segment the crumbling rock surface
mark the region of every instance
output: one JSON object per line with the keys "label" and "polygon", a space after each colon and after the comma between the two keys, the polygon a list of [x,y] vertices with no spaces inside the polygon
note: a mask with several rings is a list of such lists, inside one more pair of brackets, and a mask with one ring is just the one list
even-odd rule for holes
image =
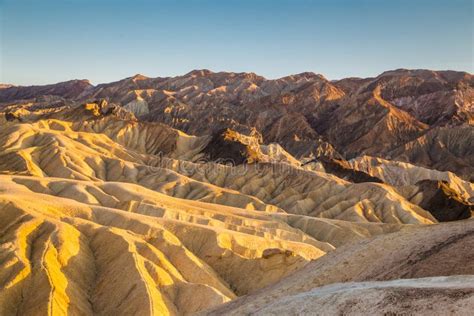
{"label": "crumbling rock surface", "polygon": [[418,204],[424,209],[429,210],[434,217],[440,222],[460,220],[472,217],[474,212],[474,204],[467,201],[454,190],[450,188],[449,183],[444,181],[422,180],[416,184],[418,187],[422,197],[422,199]]}
{"label": "crumbling rock surface", "polygon": [[[370,175],[363,171],[353,169],[351,165],[347,161],[340,159],[333,159],[325,157],[320,157],[320,158],[311,160],[302,164],[310,169],[314,169],[328,173],[336,175],[338,177],[348,181],[356,183],[367,182],[384,183],[381,179]],[[314,166],[310,165],[314,164]]]}

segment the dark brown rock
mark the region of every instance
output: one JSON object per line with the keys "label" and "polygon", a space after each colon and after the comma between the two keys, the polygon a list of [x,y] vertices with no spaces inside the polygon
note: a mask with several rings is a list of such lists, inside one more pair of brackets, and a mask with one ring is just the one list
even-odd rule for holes
{"label": "dark brown rock", "polygon": [[417,183],[423,195],[423,200],[419,205],[426,210],[428,210],[438,221],[442,222],[466,219],[472,217],[474,213],[474,205],[465,200],[454,190],[450,188],[448,183],[444,181],[438,181],[424,180]]}

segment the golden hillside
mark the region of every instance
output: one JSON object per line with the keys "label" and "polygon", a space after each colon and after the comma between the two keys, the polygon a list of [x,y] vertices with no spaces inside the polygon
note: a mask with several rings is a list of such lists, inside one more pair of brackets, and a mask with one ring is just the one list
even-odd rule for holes
{"label": "golden hillside", "polygon": [[[276,144],[266,145],[231,130],[219,144],[247,151],[259,159],[236,165],[227,165],[208,159],[215,139],[209,136],[192,136],[163,124],[139,121],[130,112],[106,103],[88,103],[83,105],[17,113],[13,118],[5,113],[0,129],[0,315],[41,315],[173,315],[203,312],[276,283],[296,271],[306,271],[327,254],[360,240],[437,223],[435,217],[414,198],[408,198],[409,187],[419,178],[434,180],[452,179],[456,190],[467,200],[472,199],[472,185],[449,174],[444,177],[435,172],[416,172],[407,164],[392,165],[381,160],[378,169],[368,166],[367,158],[351,162],[353,168],[384,179],[381,183],[369,182],[354,183],[318,168],[303,168],[299,161]],[[394,168],[410,169],[406,181],[390,175]]]}

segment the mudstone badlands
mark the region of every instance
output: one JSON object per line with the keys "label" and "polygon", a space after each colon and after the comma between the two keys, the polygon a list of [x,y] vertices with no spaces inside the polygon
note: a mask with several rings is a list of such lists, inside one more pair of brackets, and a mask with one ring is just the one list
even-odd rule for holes
{"label": "mudstone badlands", "polygon": [[350,78],[332,81],[311,72],[270,80],[253,73],[234,73],[197,70],[179,77],[151,78],[139,75],[108,84],[92,85],[84,79],[43,86],[0,86],[0,315],[336,315],[472,315],[474,304],[474,75],[462,72],[400,69],[383,73],[374,78]]}

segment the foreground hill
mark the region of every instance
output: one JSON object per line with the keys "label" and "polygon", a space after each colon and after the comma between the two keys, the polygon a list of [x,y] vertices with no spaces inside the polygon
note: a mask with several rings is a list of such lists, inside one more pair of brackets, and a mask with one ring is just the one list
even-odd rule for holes
{"label": "foreground hill", "polygon": [[303,269],[272,286],[218,308],[208,314],[213,315],[272,314],[279,313],[288,315],[309,314],[370,314],[382,315],[403,313],[424,314],[450,314],[467,315],[474,306],[473,265],[474,253],[471,248],[474,244],[474,220],[462,222],[424,227],[411,227],[400,232],[379,236],[340,248],[318,260],[309,264]]}

